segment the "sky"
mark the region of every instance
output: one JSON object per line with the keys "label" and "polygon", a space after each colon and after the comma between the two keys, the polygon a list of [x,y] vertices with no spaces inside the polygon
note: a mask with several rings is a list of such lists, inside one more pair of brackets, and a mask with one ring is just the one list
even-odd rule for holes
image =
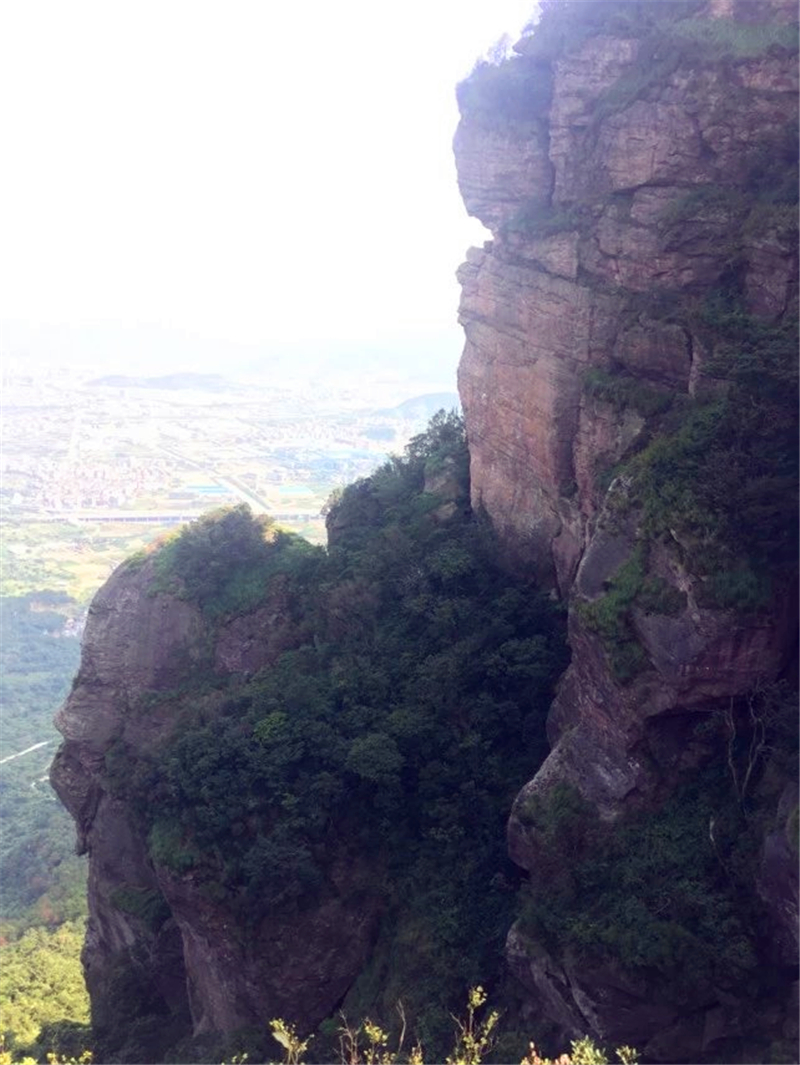
{"label": "sky", "polygon": [[184,362],[193,347],[217,351],[221,342],[253,351],[377,349],[392,357],[410,348],[456,363],[462,340],[456,321],[458,294],[454,273],[469,246],[488,236],[477,221],[468,219],[458,194],[451,144],[457,121],[454,85],[505,31],[515,36],[532,14],[536,0],[409,0],[389,6],[363,0],[135,0],[5,1],[0,24],[0,351],[37,359],[56,348],[112,356],[109,338],[127,335],[168,363]]}

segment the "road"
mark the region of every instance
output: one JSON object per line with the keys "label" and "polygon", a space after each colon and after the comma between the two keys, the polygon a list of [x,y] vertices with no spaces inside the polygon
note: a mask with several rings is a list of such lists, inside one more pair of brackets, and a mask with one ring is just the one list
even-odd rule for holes
{"label": "road", "polygon": [[0,759],[0,765],[25,755],[48,745],[56,742],[55,738],[47,741],[43,741],[32,746],[24,750]]}

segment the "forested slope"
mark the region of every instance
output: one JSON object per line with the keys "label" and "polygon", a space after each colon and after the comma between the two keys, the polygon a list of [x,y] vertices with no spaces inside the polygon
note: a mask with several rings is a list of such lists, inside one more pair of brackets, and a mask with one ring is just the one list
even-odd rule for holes
{"label": "forested slope", "polygon": [[[78,820],[80,837],[91,853],[88,977],[99,1044],[107,1059],[141,1060],[142,1054],[171,1057],[180,1038],[262,1024],[276,1013],[309,1029],[340,1008],[393,1025],[398,997],[431,1055],[444,1054],[452,1034],[448,1009],[457,1009],[470,982],[504,985],[503,945],[515,904],[518,875],[505,854],[504,825],[514,793],[546,751],[544,721],[556,680],[567,662],[561,613],[553,602],[499,566],[491,530],[468,506],[467,451],[459,418],[441,413],[401,458],[346,490],[330,512],[328,552],[257,522],[242,508],[200,520],[158,550],[124,566],[92,604],[79,677],[59,722],[67,738],[54,767],[54,784]],[[161,649],[146,659],[122,643],[122,630],[134,625],[141,643]],[[314,1053],[324,1055],[324,1030]]]}

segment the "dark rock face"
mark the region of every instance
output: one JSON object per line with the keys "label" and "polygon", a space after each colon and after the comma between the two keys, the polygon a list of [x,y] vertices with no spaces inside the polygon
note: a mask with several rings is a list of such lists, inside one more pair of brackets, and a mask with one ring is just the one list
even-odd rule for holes
{"label": "dark rock face", "polygon": [[[587,392],[583,384],[588,371],[621,373],[639,385],[699,398],[725,386],[709,375],[707,350],[697,330],[650,310],[660,298],[698,300],[722,281],[730,264],[727,242],[737,222],[730,210],[759,146],[780,144],[797,124],[797,57],[786,50],[698,66],[679,63],[629,102],[609,107],[609,91],[636,70],[642,40],[600,33],[551,62],[552,96],[545,112],[496,118],[465,107],[454,145],[460,187],[467,210],[492,229],[492,240],[469,253],[458,274],[462,289],[460,317],[467,338],[458,376],[470,447],[472,504],[487,511],[513,559],[532,568],[570,602],[570,664],[547,722],[552,753],[518,797],[509,822],[509,849],[514,862],[532,871],[541,857],[536,833],[520,813],[557,785],[570,784],[608,821],[663,801],[681,776],[704,756],[688,742],[685,723],[776,679],[796,650],[795,588],[780,588],[762,610],[744,617],[705,606],[701,579],[686,566],[680,542],[651,546],[647,572],[672,588],[682,606],[661,614],[633,608],[629,625],[647,663],[633,681],[616,678],[600,637],[586,622],[586,607],[601,599],[642,538],[641,515],[618,505],[627,485],[598,488],[597,470],[613,468],[632,454],[648,431],[648,416]],[[556,957],[515,928],[509,938],[507,958],[530,995],[532,1014],[543,1011],[567,1033],[635,1043],[653,1060],[712,1060],[739,1032],[734,1010],[716,997],[682,1009],[627,973],[581,964],[567,952]],[[773,323],[797,307],[797,243],[772,222],[744,236],[738,262],[747,312]],[[789,784],[773,831],[765,838],[757,892],[772,914],[773,949],[782,964],[797,964],[797,877],[785,827],[797,804],[796,787]],[[713,0],[700,16],[784,25],[796,18],[784,1],[759,5]],[[522,58],[536,51],[535,34],[515,46]],[[684,209],[690,194],[708,187],[722,192],[698,195],[691,213]]]}
{"label": "dark rock face", "polygon": [[[370,952],[378,913],[367,889],[369,871],[344,842],[330,844],[337,853],[314,905],[289,921],[268,915],[249,931],[241,927],[241,916],[208,894],[193,870],[182,874],[155,864],[133,810],[113,793],[113,758],[120,752],[126,774],[170,737],[176,721],[176,692],[212,665],[219,676],[234,678],[263,668],[294,643],[281,582],[276,582],[272,602],[215,629],[196,606],[169,595],[152,593],[152,562],[138,569],[122,566],[98,593],[88,615],[80,673],[55,722],[65,738],[52,767],[52,784],[76,822],[79,848],[89,855],[89,919],[83,958],[95,1026],[101,1031],[120,1025],[121,981],[134,982],[149,1011],[172,1018],[184,1016],[194,1035],[265,1024],[273,1016],[283,1016],[309,1030],[327,1016],[344,995]],[[159,921],[152,926],[125,903],[126,894],[161,901]],[[213,697],[207,698],[207,709],[213,713]]]}
{"label": "dark rock face", "polygon": [[798,808],[796,788],[789,784],[784,789],[779,802],[773,830],[767,834],[764,840],[761,862],[756,882],[758,894],[768,908],[772,922],[772,940],[775,962],[794,966],[797,962],[798,908],[797,812]]}

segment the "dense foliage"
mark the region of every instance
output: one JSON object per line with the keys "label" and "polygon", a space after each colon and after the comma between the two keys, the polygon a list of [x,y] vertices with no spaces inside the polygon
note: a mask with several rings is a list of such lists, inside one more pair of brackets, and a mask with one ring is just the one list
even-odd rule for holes
{"label": "dense foliage", "polygon": [[[184,697],[185,715],[172,743],[152,762],[140,762],[133,773],[125,751],[111,751],[107,763],[112,786],[130,797],[146,826],[152,858],[178,871],[189,869],[250,928],[277,910],[309,905],[339,847],[369,854],[371,874],[363,890],[380,898],[385,916],[373,960],[347,1000],[351,1011],[391,1017],[399,991],[429,1048],[448,1037],[447,1007],[455,1005],[467,981],[500,980],[503,943],[513,908],[515,871],[505,855],[504,824],[515,792],[545,755],[544,720],[555,680],[567,664],[562,619],[550,600],[498,567],[491,534],[467,507],[467,454],[460,418],[441,413],[400,459],[392,459],[372,477],[347,488],[330,512],[332,542],[328,553],[280,536],[265,540],[261,526],[240,509],[190,528],[166,556],[160,571],[215,613],[233,601],[215,575],[214,560],[253,551],[262,574],[261,597],[282,593],[293,613],[295,645],[205,716],[199,700]],[[426,478],[445,478],[457,511],[442,513],[443,497],[425,491]]]}
{"label": "dense foliage", "polygon": [[[29,929],[18,941],[3,948],[0,976],[0,1043],[24,1047],[35,1043],[42,1027],[59,1025],[68,1017],[74,1026],[88,1023],[88,999],[78,959],[83,940],[84,924],[67,922],[52,932],[42,928]],[[59,1049],[58,1033],[51,1029],[47,1049]],[[85,1047],[88,1032],[83,1027],[80,1037]]]}
{"label": "dense foliage", "polygon": [[51,718],[66,694],[79,657],[79,642],[66,623],[78,614],[78,604],[61,593],[45,590],[4,598],[0,604],[0,697],[3,713],[0,752],[7,760],[0,768],[0,1024],[3,1040],[10,1031],[19,1044],[32,1043],[42,1026],[67,1023],[84,1024],[88,1018],[88,1001],[79,959],[82,936],[81,918],[86,914],[86,862],[75,855],[73,823],[49,787],[47,776],[56,741]]}
{"label": "dense foliage", "polygon": [[[52,927],[66,920],[75,920],[85,915],[85,863],[75,857],[71,819],[55,798],[46,779],[57,738],[52,726],[52,717],[67,692],[79,659],[79,640],[65,631],[67,619],[76,615],[78,605],[64,595],[51,591],[41,591],[18,597],[5,597],[0,603],[0,700],[4,712],[0,751],[7,760],[0,768],[0,919],[3,939],[8,939],[30,925],[41,924]],[[18,758],[12,757],[37,744],[46,744]]]}
{"label": "dense foliage", "polygon": [[[265,517],[253,518],[247,504],[208,512],[167,540],[156,559],[157,578],[156,590],[174,594],[196,601],[209,617],[216,618],[253,609],[263,598],[265,588],[276,574],[292,570],[307,558],[318,557],[319,551],[298,535],[276,528],[271,520]],[[148,556],[143,552],[129,561],[127,565],[140,565]]]}

